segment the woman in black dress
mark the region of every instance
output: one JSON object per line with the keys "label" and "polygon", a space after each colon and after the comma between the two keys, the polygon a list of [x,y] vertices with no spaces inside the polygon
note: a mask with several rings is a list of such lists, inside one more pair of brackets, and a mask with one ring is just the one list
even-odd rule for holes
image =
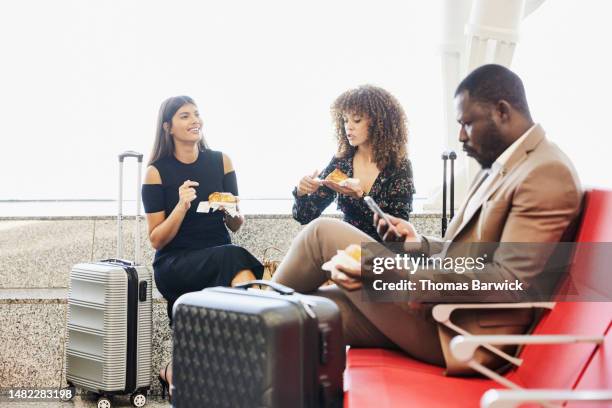
{"label": "woman in black dress", "polygon": [[[338,148],[336,153],[327,166],[321,173],[317,171],[302,178],[293,192],[294,198],[293,217],[302,224],[306,224],[315,219],[337,198],[337,206],[344,214],[344,221],[363,231],[375,240],[381,241],[373,225],[373,214],[364,201],[363,196],[370,195],[383,211],[396,217],[407,220],[412,209],[412,201],[414,192],[412,168],[407,155],[407,135],[406,116],[399,102],[388,91],[368,84],[345,92],[336,99],[331,108]],[[358,179],[359,183],[351,183],[344,185],[324,179],[337,168],[351,178]]]}
{"label": "woman in black dress", "polygon": [[[236,175],[229,157],[223,153],[209,149],[202,135],[202,122],[195,102],[188,96],[170,97],[162,103],[159,113],[154,145],[142,190],[142,197],[147,219],[149,240],[156,251],[153,267],[157,288],[168,302],[168,316],[171,322],[173,304],[180,295],[212,286],[233,286],[242,282],[263,277],[263,265],[245,249],[232,244],[228,229],[235,233],[244,222],[244,217],[239,213],[233,217],[223,210],[207,213],[196,211],[200,201],[208,201],[209,194],[216,192],[229,192],[238,196]],[[172,370],[167,366],[160,373],[160,383],[168,389]]]}

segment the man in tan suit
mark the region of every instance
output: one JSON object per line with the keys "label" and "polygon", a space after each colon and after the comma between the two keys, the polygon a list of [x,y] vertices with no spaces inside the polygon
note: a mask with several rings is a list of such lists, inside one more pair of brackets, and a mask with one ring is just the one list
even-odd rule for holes
{"label": "man in tan suit", "polygon": [[[462,81],[455,93],[458,121],[461,126],[459,137],[465,151],[481,165],[482,171],[476,176],[465,200],[451,222],[443,239],[420,235],[409,222],[391,217],[392,229],[382,220],[376,219],[379,235],[386,241],[400,241],[427,256],[443,253],[448,257],[460,256],[461,243],[552,243],[571,240],[579,213],[582,194],[580,184],[569,158],[555,145],[548,141],[541,126],[532,122],[522,82],[512,71],[498,65],[485,65],[475,70]],[[449,374],[466,374],[470,371],[453,359],[448,350],[448,342],[456,333],[435,323],[431,315],[431,304],[419,303],[424,300],[431,302],[431,293],[415,290],[409,293],[409,302],[369,302],[363,300],[361,270],[338,265],[329,276],[320,266],[350,244],[372,242],[371,238],[349,225],[336,220],[321,219],[310,224],[297,236],[273,279],[302,292],[312,292],[333,299],[341,309],[346,343],[353,346],[399,348],[416,359],[446,367]],[[507,251],[493,250],[485,266],[484,275],[489,282],[521,281],[528,287],[542,273],[546,260],[539,251],[511,249]],[[533,325],[535,317],[532,311],[469,310],[453,313],[453,321],[472,334],[524,333]],[[431,275],[433,281],[469,281],[475,277],[469,273]],[[497,367],[503,364],[486,350],[479,350],[477,358],[489,367]],[[338,286],[317,289],[330,277]],[[517,300],[509,290],[507,301]],[[486,253],[487,246],[483,244],[480,255]],[[412,279],[405,272],[403,278]]]}

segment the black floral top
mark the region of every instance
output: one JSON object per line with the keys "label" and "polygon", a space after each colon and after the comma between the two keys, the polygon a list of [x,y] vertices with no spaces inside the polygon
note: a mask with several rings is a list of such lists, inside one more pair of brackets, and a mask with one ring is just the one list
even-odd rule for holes
{"label": "black floral top", "polygon": [[[319,216],[323,211],[337,196],[337,208],[344,213],[344,220],[367,234],[377,241],[381,241],[373,224],[373,213],[362,199],[357,199],[343,194],[339,194],[327,187],[321,186],[315,193],[297,197],[297,186],[292,193],[295,199],[292,212],[294,219],[302,224],[306,224]],[[412,202],[414,191],[411,163],[405,158],[397,169],[388,167],[381,171],[372,186],[368,195],[372,197],[382,210],[391,215],[405,220],[409,220],[409,214],[412,210]],[[326,168],[320,173],[319,178],[323,179],[337,167],[348,176],[353,178],[353,155],[343,158],[333,158]]]}

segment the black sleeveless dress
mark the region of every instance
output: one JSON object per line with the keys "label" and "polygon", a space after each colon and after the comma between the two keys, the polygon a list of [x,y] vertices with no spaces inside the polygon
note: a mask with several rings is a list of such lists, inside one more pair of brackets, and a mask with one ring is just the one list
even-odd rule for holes
{"label": "black sleeveless dress", "polygon": [[173,156],[160,159],[151,165],[158,170],[162,180],[162,184],[143,184],[142,189],[142,199],[146,214],[163,211],[167,218],[179,202],[178,188],[187,180],[199,182],[199,186],[195,187],[197,197],[192,203],[175,237],[161,249],[156,252],[153,264],[155,281],[158,289],[168,302],[168,316],[172,321],[172,307],[177,298],[183,294],[214,286],[229,286],[236,273],[249,268],[259,280],[263,274],[263,265],[245,249],[232,244],[230,236],[224,222],[223,212],[200,213],[196,211],[200,201],[207,201],[210,193],[217,192],[230,192],[238,196],[235,172],[224,175],[223,157],[221,152],[208,149],[200,152],[196,161],[189,164],[182,163]]}

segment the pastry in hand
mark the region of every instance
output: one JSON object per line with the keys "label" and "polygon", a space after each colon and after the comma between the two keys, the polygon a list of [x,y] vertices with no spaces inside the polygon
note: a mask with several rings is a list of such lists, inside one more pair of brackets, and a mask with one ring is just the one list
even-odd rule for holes
{"label": "pastry in hand", "polygon": [[338,271],[336,267],[340,265],[350,268],[359,268],[361,264],[361,246],[358,244],[352,244],[343,250],[338,250],[336,255],[335,255],[328,261],[321,266],[323,270],[336,273],[336,276],[342,279],[350,279],[342,272]]}
{"label": "pastry in hand", "polygon": [[214,202],[233,203],[237,203],[239,198],[235,196],[231,193],[225,192],[214,192],[209,195],[209,202]]}
{"label": "pastry in hand", "polygon": [[361,262],[361,246],[357,244],[350,244],[344,251],[345,253],[358,262]]}
{"label": "pastry in hand", "polygon": [[345,180],[348,179],[348,176],[340,170],[339,169],[335,169],[324,179],[327,180],[332,181],[339,184],[340,183]]}

